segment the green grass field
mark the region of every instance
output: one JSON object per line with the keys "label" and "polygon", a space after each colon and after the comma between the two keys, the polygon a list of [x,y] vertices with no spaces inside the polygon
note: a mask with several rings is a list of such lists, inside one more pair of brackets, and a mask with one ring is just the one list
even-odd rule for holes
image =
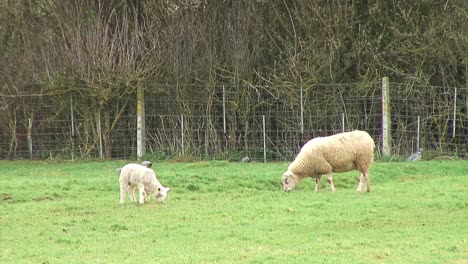
{"label": "green grass field", "polygon": [[371,169],[372,192],[368,194],[356,194],[357,171],[335,175],[336,194],[330,192],[324,179],[321,192],[313,193],[314,182],[309,179],[302,182],[292,193],[283,193],[280,181],[281,174],[287,167],[287,163],[231,163],[220,161],[189,163],[153,163],[159,180],[173,189],[165,203],[160,205],[154,201],[145,205],[129,204],[122,206],[118,203],[119,189],[116,168],[124,165],[125,161],[87,162],[54,162],[0,161],[0,263],[468,263],[468,161],[447,161],[375,163]]}

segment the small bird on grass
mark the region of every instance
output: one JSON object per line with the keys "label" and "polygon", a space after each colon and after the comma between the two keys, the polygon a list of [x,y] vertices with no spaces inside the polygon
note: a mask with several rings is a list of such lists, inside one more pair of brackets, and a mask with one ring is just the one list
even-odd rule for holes
{"label": "small bird on grass", "polygon": [[407,161],[420,161],[422,158],[422,150],[424,149],[420,148],[416,153],[414,153],[407,158]]}

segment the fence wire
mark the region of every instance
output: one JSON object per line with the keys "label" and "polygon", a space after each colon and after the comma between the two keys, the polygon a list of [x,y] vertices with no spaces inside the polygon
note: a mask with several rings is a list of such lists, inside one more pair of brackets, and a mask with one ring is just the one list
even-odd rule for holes
{"label": "fence wire", "polygon": [[[145,88],[146,153],[151,158],[172,158],[183,155],[205,159],[219,159],[238,160],[246,156],[261,162],[265,156],[268,161],[292,160],[303,144],[311,138],[357,129],[368,131],[374,139],[379,153],[382,143],[382,108],[380,83],[374,83],[364,88],[357,84],[317,85],[309,87],[285,87],[277,88],[254,86],[239,91],[238,87],[216,86],[206,90],[195,86],[168,86],[149,84]],[[111,158],[136,159],[137,135],[136,94],[131,94],[126,98],[109,100],[106,105],[71,94],[52,96],[0,96],[0,120],[4,125],[0,127],[0,159],[48,159]],[[418,147],[423,148],[427,159],[444,156],[468,158],[468,101],[467,88],[421,86],[392,83],[390,95],[391,117],[392,155],[406,156],[416,151]],[[193,89],[200,89],[194,97]]]}

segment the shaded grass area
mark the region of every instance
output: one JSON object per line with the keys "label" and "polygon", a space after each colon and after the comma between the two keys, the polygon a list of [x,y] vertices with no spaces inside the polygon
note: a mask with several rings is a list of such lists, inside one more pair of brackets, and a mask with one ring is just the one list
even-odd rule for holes
{"label": "shaded grass area", "polygon": [[189,163],[156,163],[154,167],[160,181],[173,190],[164,204],[152,203],[142,205],[130,204],[120,206],[118,202],[118,176],[114,170],[126,163],[124,161],[61,163],[50,162],[0,161],[0,263],[149,263],[425,263],[463,263],[468,261],[468,163],[464,161],[439,161],[412,163],[375,163],[371,170],[372,192],[368,194],[358,194],[354,192],[357,182],[357,172],[335,174],[336,193],[331,193],[323,179],[321,192],[313,193],[313,180],[305,180],[290,194],[281,191],[280,175],[287,168],[287,163],[232,163],[220,161]]}

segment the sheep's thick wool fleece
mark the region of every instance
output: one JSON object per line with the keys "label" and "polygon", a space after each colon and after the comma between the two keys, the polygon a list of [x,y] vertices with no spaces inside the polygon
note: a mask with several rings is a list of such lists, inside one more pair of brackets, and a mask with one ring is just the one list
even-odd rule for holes
{"label": "sheep's thick wool fleece", "polygon": [[331,172],[345,172],[355,169],[359,170],[368,168],[373,160],[373,153],[375,146],[374,141],[366,131],[352,131],[334,135],[327,137],[321,137],[312,139],[305,144],[296,158],[290,165],[288,169],[300,177],[306,177],[309,175],[319,175]]}

